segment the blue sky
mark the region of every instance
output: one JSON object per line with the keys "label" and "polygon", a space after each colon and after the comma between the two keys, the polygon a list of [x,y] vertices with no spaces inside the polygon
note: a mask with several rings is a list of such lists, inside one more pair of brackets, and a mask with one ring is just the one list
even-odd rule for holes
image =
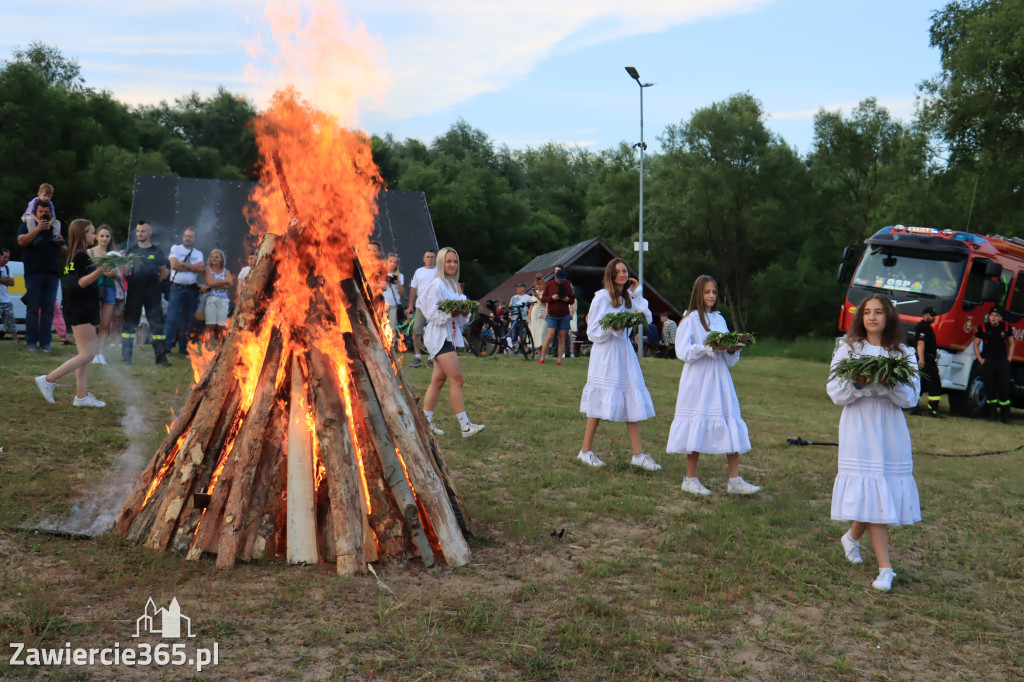
{"label": "blue sky", "polygon": [[[639,140],[639,93],[624,67],[636,66],[643,80],[657,83],[644,93],[645,138],[654,149],[665,126],[688,119],[694,110],[746,91],[762,101],[769,127],[804,154],[811,148],[814,112],[820,107],[848,111],[864,98],[874,96],[899,119],[911,118],[919,83],[940,73],[939,54],[927,42],[931,15],[944,5],[938,0],[587,0],[496,2],[489,0],[355,0],[331,2],[331,11],[313,10],[317,3],[276,0],[221,0],[49,1],[46,14],[7,0],[0,15],[0,56],[7,59],[14,48],[42,39],[80,62],[87,84],[133,105],[172,100],[194,90],[208,96],[219,85],[247,95],[259,106],[273,87],[294,81],[304,95],[333,92],[358,108],[343,113],[337,98],[317,103],[370,132],[431,141],[461,117],[500,144],[521,147],[553,142],[599,149]],[[290,40],[292,50],[317,50],[317,59],[301,62],[291,72],[272,63],[289,55],[277,43]],[[299,26],[273,34],[267,8],[298,12]],[[365,48],[358,55],[344,46],[354,43]],[[320,80],[306,78],[321,65]]]}

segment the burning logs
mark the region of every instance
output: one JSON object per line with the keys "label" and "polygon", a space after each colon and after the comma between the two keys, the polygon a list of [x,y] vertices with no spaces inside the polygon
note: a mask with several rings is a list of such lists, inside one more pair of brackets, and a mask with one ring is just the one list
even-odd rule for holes
{"label": "burning logs", "polygon": [[268,235],[263,241],[221,348],[194,388],[165,439],[124,504],[114,532],[155,549],[173,548],[193,559],[216,552],[218,568],[229,568],[238,560],[284,557],[291,563],[334,562],[340,575],[364,572],[367,562],[419,558],[428,567],[441,560],[453,567],[469,562],[469,518],[436,445],[386,344],[359,277],[333,285],[310,275],[304,325],[281,323],[270,303],[277,294],[277,268],[289,255],[285,239]]}

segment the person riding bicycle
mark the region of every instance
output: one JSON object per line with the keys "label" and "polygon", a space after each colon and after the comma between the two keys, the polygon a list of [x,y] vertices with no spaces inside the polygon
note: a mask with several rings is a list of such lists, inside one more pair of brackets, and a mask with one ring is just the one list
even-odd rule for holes
{"label": "person riding bicycle", "polygon": [[517,342],[522,334],[522,330],[528,322],[528,316],[531,305],[537,303],[538,299],[533,296],[526,293],[526,286],[523,282],[516,285],[516,294],[511,297],[509,307],[511,311],[512,325],[512,329],[509,335],[513,342]]}

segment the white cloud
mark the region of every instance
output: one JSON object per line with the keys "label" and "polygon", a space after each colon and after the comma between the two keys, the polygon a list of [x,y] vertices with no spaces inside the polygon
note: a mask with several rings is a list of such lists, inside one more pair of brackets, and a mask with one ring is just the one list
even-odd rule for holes
{"label": "white cloud", "polygon": [[444,3],[424,3],[411,0],[398,0],[382,5],[375,0],[355,0],[349,4],[355,14],[365,16],[372,25],[375,18],[388,23],[389,17],[402,16],[401,32],[389,33],[384,40],[388,55],[384,66],[392,82],[391,93],[380,113],[395,118],[433,113],[479,94],[502,89],[531,72],[540,62],[556,53],[661,30],[698,19],[749,11],[768,4],[772,0],[644,0],[625,4],[621,0],[557,1],[526,0],[513,3],[505,1],[458,0]]}
{"label": "white cloud", "polygon": [[[767,113],[768,117],[773,120],[812,120],[820,108],[830,112],[840,112],[847,117],[860,103],[860,101],[843,101],[841,102],[834,102],[810,109],[787,110],[781,111],[771,111]],[[897,95],[899,96],[880,97],[876,98],[879,106],[888,110],[893,117],[900,119],[909,119],[913,117],[916,111],[916,99],[914,95]]]}

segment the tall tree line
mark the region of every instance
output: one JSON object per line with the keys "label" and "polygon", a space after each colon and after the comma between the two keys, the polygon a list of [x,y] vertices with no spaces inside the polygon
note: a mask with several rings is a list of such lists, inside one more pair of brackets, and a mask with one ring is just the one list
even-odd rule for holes
{"label": "tall tree line", "polygon": [[[955,0],[934,14],[929,38],[941,54],[942,72],[922,85],[917,117],[905,124],[870,97],[848,112],[818,111],[810,153],[803,157],[768,128],[762,103],[746,92],[697,110],[661,132],[661,151],[645,162],[646,279],[682,307],[696,274],[709,273],[718,279],[724,307],[734,327],[784,337],[833,334],[844,288],[833,279],[842,248],[860,243],[881,226],[900,223],[1018,236],[1024,215],[1024,106],[1024,58],[1019,46],[1024,38],[1024,4],[1019,0]],[[15,216],[43,179],[57,185],[61,211],[109,223],[125,234],[135,173],[238,179],[254,178],[256,150],[248,122],[255,112],[251,103],[222,89],[208,100],[193,94],[154,107],[131,108],[87,87],[77,64],[46,45],[34,44],[15,53],[0,71],[0,206]],[[537,148],[508,149],[461,119],[430,143],[373,135],[373,154],[389,188],[425,191],[439,242],[459,249],[469,295],[482,295],[536,255],[599,236],[629,260],[638,222],[638,155],[627,143],[599,151],[549,144]]]}

